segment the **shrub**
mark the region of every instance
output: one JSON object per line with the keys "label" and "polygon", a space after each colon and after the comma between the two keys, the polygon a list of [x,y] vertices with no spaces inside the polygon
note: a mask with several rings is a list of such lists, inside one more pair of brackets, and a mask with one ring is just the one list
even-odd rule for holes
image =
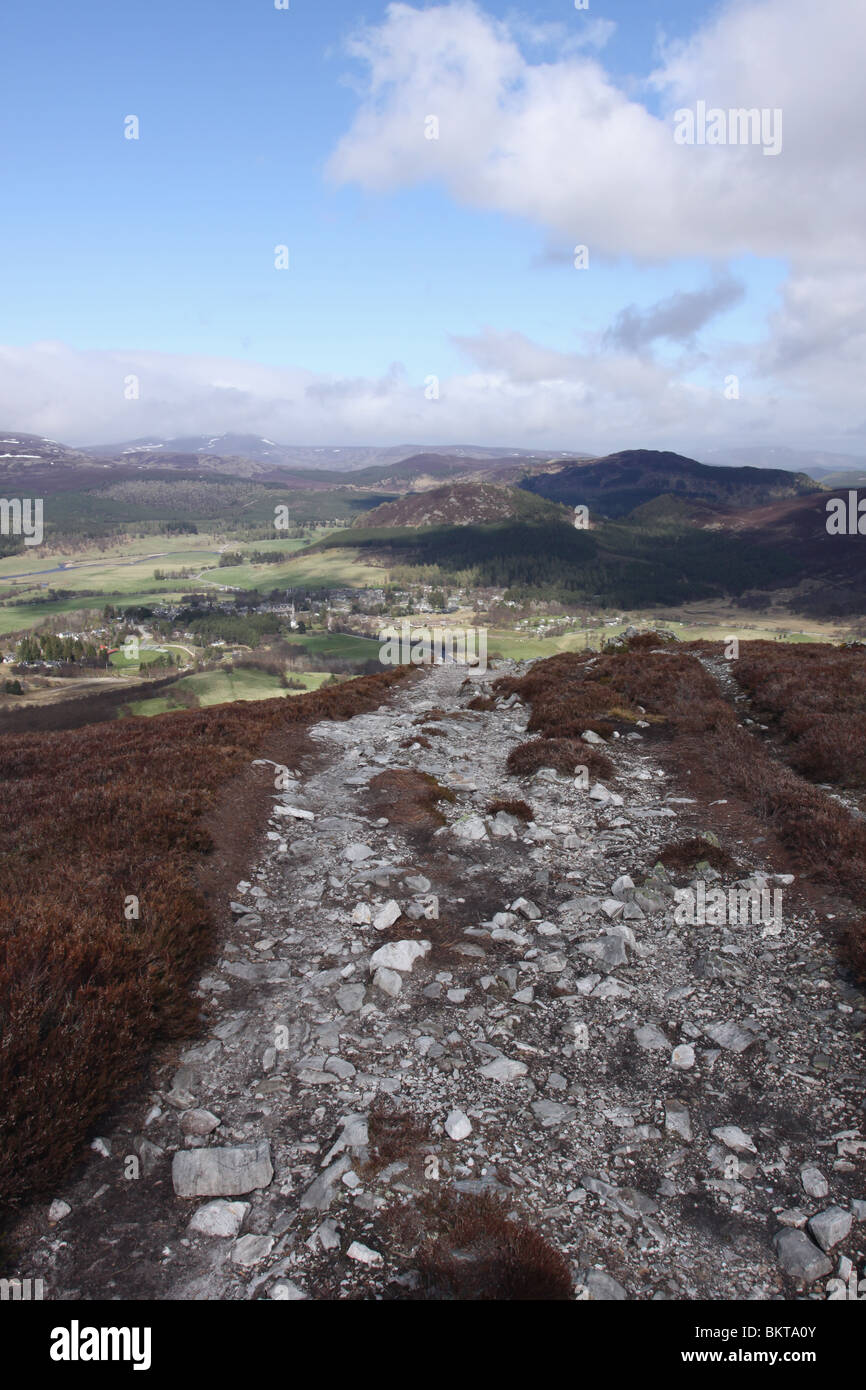
{"label": "shrub", "polygon": [[506,766],[508,773],[517,776],[528,776],[542,768],[552,768],[566,775],[574,776],[576,766],[585,766],[592,776],[610,779],[614,777],[614,767],[607,755],[595,747],[574,739],[539,738],[516,746],[508,755]]}
{"label": "shrub", "polygon": [[501,812],[525,822],[530,822],[535,818],[531,807],[523,800],[498,800],[490,803],[487,808],[487,815],[494,816]]}
{"label": "shrub", "polygon": [[439,1229],[421,1246],[416,1259],[428,1297],[466,1301],[563,1301],[573,1299],[573,1286],[569,1265],[564,1255],[541,1234],[524,1221],[512,1219],[506,1206],[493,1195],[461,1196],[448,1193],[442,1197],[432,1219]]}

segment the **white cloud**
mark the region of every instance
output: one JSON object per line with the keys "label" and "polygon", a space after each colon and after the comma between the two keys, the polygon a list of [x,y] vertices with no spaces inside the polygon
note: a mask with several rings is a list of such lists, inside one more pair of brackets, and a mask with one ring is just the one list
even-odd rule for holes
{"label": "white cloud", "polygon": [[[0,425],[79,444],[226,432],[259,434],[289,444],[478,443],[555,450],[567,448],[596,452],[640,446],[699,451],[701,444],[768,442],[843,447],[845,432],[856,430],[862,418],[861,394],[853,389],[854,353],[845,387],[827,382],[827,405],[817,412],[807,396],[792,397],[759,374],[759,362],[750,363],[739,402],[724,399],[724,377],[734,367],[723,361],[711,364],[706,385],[679,380],[676,367],[634,356],[593,350],[571,353],[551,349],[517,332],[488,331],[454,340],[466,358],[466,369],[441,379],[439,400],[427,400],[424,381],[412,381],[397,363],[379,378],[344,378],[225,359],[131,351],[80,351],[59,342],[0,348]],[[129,402],[123,395],[127,377],[138,378],[141,398]],[[789,332],[796,331],[796,306],[791,307]],[[840,410],[839,398],[848,392],[852,405]]]}
{"label": "white cloud", "polygon": [[[767,0],[730,4],[688,44],[670,49],[649,85],[665,103],[662,117],[618,87],[595,58],[572,52],[549,61],[530,61],[518,44],[519,28],[489,16],[468,0],[422,9],[401,3],[389,5],[383,24],[364,29],[349,46],[367,73],[360,110],[329,161],[331,178],[380,190],[439,179],[460,202],[529,219],[570,243],[587,243],[597,255],[661,258],[692,256],[728,257],[746,252],[824,259],[863,254],[866,222],[862,56],[866,42],[866,8],[861,1]],[[673,140],[674,110],[702,100],[716,106],[783,109],[783,150],[769,158],[756,146],[680,146]],[[440,140],[424,139],[425,117],[439,116]]]}
{"label": "white cloud", "polygon": [[[863,438],[862,367],[866,345],[866,134],[861,71],[866,21],[863,0],[734,0],[688,42],[668,47],[646,88],[664,102],[664,117],[619,88],[602,67],[605,25],[562,42],[547,28],[494,19],[468,0],[421,9],[405,3],[390,4],[383,24],[360,31],[351,48],[364,67],[357,116],[329,162],[331,177],[382,190],[437,179],[462,203],[533,220],[565,255],[577,242],[589,245],[594,262],[605,255],[676,261],[685,256],[706,258],[713,273],[709,290],[671,296],[645,311],[624,309],[610,332],[576,352],[556,351],[517,332],[454,337],[466,357],[466,369],[442,380],[440,400],[431,402],[397,363],[379,378],[348,378],[228,360],[134,351],[84,352],[59,343],[0,349],[0,424],[82,443],[224,431],[257,433],[295,444],[450,442],[599,450],[642,445],[699,451],[701,443],[773,443],[856,449]],[[724,262],[740,251],[788,259],[792,271],[762,343],[694,346],[690,337],[737,293]],[[783,109],[783,153],[767,158],[759,148],[678,147],[673,140],[673,111],[697,103]],[[660,363],[643,351],[661,336],[687,347],[678,362]],[[729,372],[741,376],[740,400],[726,401],[722,386]],[[141,400],[124,399],[124,379],[139,376]],[[424,139],[425,120],[438,115],[440,140]]]}

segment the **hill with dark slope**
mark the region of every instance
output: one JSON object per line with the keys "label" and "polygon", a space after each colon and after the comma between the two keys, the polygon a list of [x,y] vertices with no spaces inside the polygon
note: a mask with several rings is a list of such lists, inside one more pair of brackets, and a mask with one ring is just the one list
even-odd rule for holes
{"label": "hill with dark slope", "polygon": [[584,505],[610,516],[623,516],[656,497],[667,494],[737,507],[752,507],[817,491],[817,484],[806,475],[771,469],[713,467],[671,452],[644,450],[628,450],[584,463],[567,463],[556,471],[524,479],[520,486],[536,494],[571,506]]}
{"label": "hill with dark slope", "polygon": [[488,482],[450,483],[443,487],[408,494],[398,499],[376,507],[355,521],[356,527],[420,527],[450,525],[461,526],[516,519],[531,520],[568,521],[570,514],[544,499],[535,497],[518,489]]}

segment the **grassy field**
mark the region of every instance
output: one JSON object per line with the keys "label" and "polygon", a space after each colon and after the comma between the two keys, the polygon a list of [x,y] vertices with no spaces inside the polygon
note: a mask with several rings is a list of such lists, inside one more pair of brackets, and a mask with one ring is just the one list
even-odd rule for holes
{"label": "grassy field", "polygon": [[334,632],[336,633],[293,634],[285,639],[291,644],[303,646],[311,655],[355,661],[364,661],[377,658],[381,643],[376,639]]}
{"label": "grassy field", "polygon": [[587,633],[577,627],[560,636],[540,638],[507,630],[491,628],[488,633],[488,653],[499,652],[504,659],[532,659],[586,649],[600,650],[605,641],[622,635],[629,625],[644,629],[656,626],[672,632],[682,641],[723,641],[733,636],[742,641],[765,639],[774,640],[780,632],[785,643],[836,642],[842,641],[848,630],[843,623],[812,620],[805,622],[801,616],[773,613],[768,615],[745,613],[737,608],[726,611],[721,607],[715,610],[680,610],[680,614],[636,612],[625,616],[622,622],[588,629]]}
{"label": "grassy field", "polygon": [[303,690],[287,690],[281,686],[277,676],[255,670],[235,669],[203,672],[184,677],[164,695],[130,703],[127,708],[130,714],[150,717],[182,708],[181,700],[174,698],[174,690],[189,691],[196,697],[199,708],[207,708],[221,704],[277,698],[284,698],[319,689],[331,676],[328,672],[303,673],[296,677],[303,685]]}
{"label": "grassy field", "polygon": [[131,539],[116,547],[84,549],[76,552],[49,550],[45,546],[33,548],[28,553],[4,557],[0,562],[0,596],[7,597],[13,591],[15,577],[21,577],[21,585],[36,582],[54,587],[81,587],[94,583],[101,589],[123,592],[137,592],[144,585],[152,585],[154,569],[199,569],[206,564],[218,565],[220,547],[211,535],[200,535],[186,539],[181,545],[176,539],[154,536]]}
{"label": "grassy field", "polygon": [[377,586],[383,583],[385,571],[358,559],[358,551],[351,549],[327,552],[316,552],[311,555],[298,554],[284,564],[257,566],[248,565],[222,568],[215,574],[208,576],[212,582],[245,589],[257,588],[294,587],[325,588]]}
{"label": "grassy field", "polygon": [[[283,587],[361,587],[382,582],[383,571],[365,563],[356,563],[356,551],[318,553],[305,558],[302,554],[325,530],[319,527],[304,538],[278,538],[242,543],[206,532],[182,540],[157,536],[137,537],[109,547],[95,545],[73,552],[39,547],[0,560],[0,635],[32,629],[51,617],[80,610],[99,610],[109,603],[119,608],[183,599],[183,594],[212,587],[267,590]],[[218,567],[222,550],[245,553],[252,550],[285,552],[293,556],[283,564]],[[76,597],[37,602],[48,589],[75,590]],[[156,571],[192,571],[186,580],[153,578]],[[3,601],[11,598],[35,600],[4,607]]]}
{"label": "grassy field", "polygon": [[148,606],[161,602],[180,600],[183,596],[177,589],[176,584],[162,592],[155,592],[151,589],[145,592],[119,599],[113,596],[97,592],[68,599],[61,599],[49,602],[20,604],[13,607],[0,607],[0,637],[10,633],[28,630],[38,627],[48,618],[62,614],[87,610],[100,613],[108,602],[119,608],[142,605]]}
{"label": "grassy field", "polygon": [[123,652],[123,648],[113,652],[110,658],[110,665],[121,673],[128,671],[137,671],[139,665],[150,665],[163,655],[171,653],[177,664],[182,665],[191,660],[190,649],[171,643],[167,643],[154,647],[140,647],[138,656],[133,659],[127,658]]}

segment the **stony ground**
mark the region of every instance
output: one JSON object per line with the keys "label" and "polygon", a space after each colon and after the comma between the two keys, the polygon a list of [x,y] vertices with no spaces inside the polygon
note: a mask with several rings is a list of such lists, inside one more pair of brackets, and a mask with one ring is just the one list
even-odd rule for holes
{"label": "stony ground", "polygon": [[[210,1019],[204,1035],[157,1071],[154,1092],[120,1110],[79,1177],[22,1226],[19,1274],[46,1280],[46,1298],[197,1299],[406,1298],[419,1293],[419,1274],[399,1213],[435,1208],[438,1193],[493,1191],[568,1257],[577,1298],[730,1300],[841,1297],[862,1272],[866,1246],[866,1147],[863,1100],[865,1000],[845,981],[818,921],[748,844],[736,848],[742,873],[786,892],[783,927],[678,925],[671,881],[654,866],[659,847],[700,830],[702,808],[670,783],[640,730],[609,745],[617,780],[593,792],[548,768],[525,780],[507,775],[506,756],[526,735],[527,711],[512,698],[483,713],[465,709],[484,681],[519,668],[507,663],[463,689],[464,670],[443,666],[410,683],[377,712],[311,731],[322,756],[275,784],[273,817],[260,861],[225,906],[221,951],[199,986]],[[431,773],[455,798],[439,804],[446,823],[432,834],[370,806],[367,783],[387,768]],[[527,800],[535,819],[486,813],[491,800]]]}

